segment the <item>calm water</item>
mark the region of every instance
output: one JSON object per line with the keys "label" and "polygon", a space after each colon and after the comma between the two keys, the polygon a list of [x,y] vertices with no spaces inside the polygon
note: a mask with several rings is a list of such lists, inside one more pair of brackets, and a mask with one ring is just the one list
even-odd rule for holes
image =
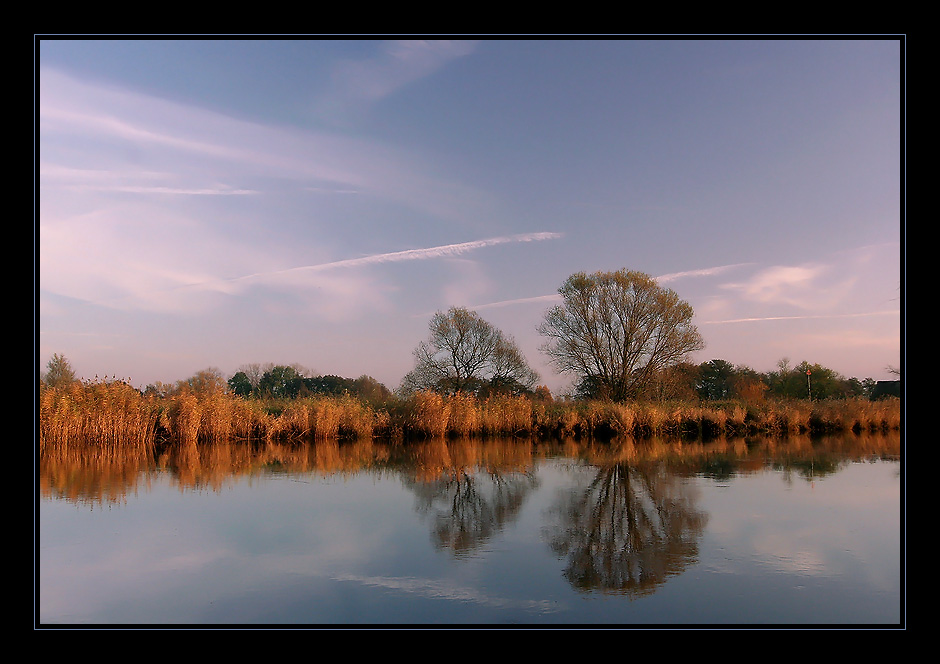
{"label": "calm water", "polygon": [[431,625],[903,625],[902,530],[900,436],[759,438],[706,444],[663,441],[623,441],[601,444],[456,441],[401,444],[224,445],[162,451],[152,458],[114,460],[77,457],[45,458],[40,461],[37,531],[38,624]]}

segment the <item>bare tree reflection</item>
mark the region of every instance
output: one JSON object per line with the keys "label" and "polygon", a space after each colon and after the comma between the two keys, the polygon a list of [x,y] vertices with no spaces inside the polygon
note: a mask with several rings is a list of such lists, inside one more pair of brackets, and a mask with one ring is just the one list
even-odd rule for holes
{"label": "bare tree reflection", "polygon": [[697,560],[698,544],[708,516],[697,509],[690,485],[667,471],[665,464],[652,464],[641,468],[624,462],[598,468],[587,487],[577,487],[564,493],[552,511],[545,533],[552,551],[568,560],[563,575],[577,589],[616,592],[639,596],[652,593],[672,575],[679,574]]}
{"label": "bare tree reflection", "polygon": [[475,443],[461,442],[440,443],[419,446],[417,454],[421,471],[405,479],[405,484],[416,496],[418,513],[430,518],[433,543],[439,548],[452,551],[456,556],[465,556],[475,551],[516,518],[527,496],[539,485],[530,456],[526,455],[520,459],[517,453],[508,457],[500,444],[490,444],[478,449]]}

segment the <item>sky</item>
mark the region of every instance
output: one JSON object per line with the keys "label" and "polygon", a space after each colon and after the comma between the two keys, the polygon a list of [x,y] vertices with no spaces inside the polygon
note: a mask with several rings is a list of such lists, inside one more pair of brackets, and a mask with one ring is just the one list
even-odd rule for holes
{"label": "sky", "polygon": [[902,42],[897,39],[559,38],[452,40],[225,38],[86,39],[37,37],[35,72],[35,355],[41,372],[55,353],[66,356],[79,378],[118,377],[137,387],[181,380],[210,367],[229,377],[246,364],[301,365],[312,375],[372,376],[394,390],[414,363],[413,353],[435,312],[464,305],[512,337],[553,393],[564,393],[574,380],[552,370],[536,328],[571,273],[628,269],[648,273],[692,305],[706,348],[690,358],[695,364],[718,358],[765,373],[782,361],[818,363],[847,377],[893,379],[888,367],[902,367],[904,278]]}

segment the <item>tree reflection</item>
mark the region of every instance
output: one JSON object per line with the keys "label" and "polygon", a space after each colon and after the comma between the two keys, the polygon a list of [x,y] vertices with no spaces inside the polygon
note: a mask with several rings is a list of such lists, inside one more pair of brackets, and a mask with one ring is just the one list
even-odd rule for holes
{"label": "tree reflection", "polygon": [[708,516],[696,508],[690,486],[667,471],[664,463],[640,467],[622,462],[598,468],[588,486],[571,489],[562,496],[551,513],[546,535],[552,551],[568,560],[563,575],[576,589],[615,592],[638,596],[652,593],[671,575],[679,574],[697,560],[698,544]]}
{"label": "tree reflection", "polygon": [[538,485],[528,446],[498,442],[483,444],[471,441],[441,441],[413,447],[415,473],[405,477],[405,484],[416,496],[418,512],[431,520],[432,541],[438,548],[452,551],[456,556],[465,556],[477,550],[517,516],[526,498]]}
{"label": "tree reflection", "polygon": [[538,482],[534,475],[527,473],[516,473],[505,476],[499,473],[478,473],[465,469],[455,469],[434,481],[414,484],[410,487],[418,499],[417,511],[432,520],[432,537],[436,547],[453,551],[456,556],[465,556],[477,550],[516,517],[529,493],[537,487]]}

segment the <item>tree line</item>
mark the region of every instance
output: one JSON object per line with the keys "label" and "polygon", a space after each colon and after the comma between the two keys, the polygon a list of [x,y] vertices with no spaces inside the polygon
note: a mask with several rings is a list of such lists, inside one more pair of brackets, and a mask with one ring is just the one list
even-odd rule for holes
{"label": "tree line", "polygon": [[[879,382],[871,378],[847,378],[832,369],[804,361],[794,365],[784,357],[774,370],[762,373],[745,366],[737,366],[725,360],[715,359],[700,364],[680,363],[662,372],[639,397],[646,400],[760,401],[765,398],[808,399],[816,400],[858,398],[868,399],[899,394],[891,392],[881,395],[876,389]],[[349,395],[376,406],[395,398],[412,396],[414,390],[407,378],[395,392],[368,374],[353,378],[331,375],[304,375],[310,372],[298,365],[244,365],[226,379],[220,370],[213,368],[204,369],[185,379],[170,383],[150,383],[142,392],[148,395],[167,397],[185,390],[201,393],[224,391],[246,398],[294,399],[318,395],[342,396]],[[553,400],[552,394],[545,385],[525,386],[515,381],[491,382],[471,378],[463,380],[463,392],[482,397],[498,394],[524,395],[537,400]],[[67,357],[55,353],[40,378],[48,387],[78,381]],[[557,396],[585,400],[602,398],[593,383],[580,381],[571,394]],[[453,384],[442,383],[427,389],[440,393],[454,394]]]}
{"label": "tree line", "polygon": [[[762,373],[718,358],[695,366],[688,358],[706,345],[692,321],[693,307],[645,273],[622,270],[615,272],[575,273],[558,290],[562,302],[547,311],[538,331],[546,340],[541,348],[557,371],[574,377],[572,393],[564,397],[622,402],[637,400],[760,400],[766,397],[809,399],[877,398],[885,392],[899,396],[899,382],[888,386],[871,378],[847,378],[826,367],[804,361],[794,366],[784,357],[771,372]],[[179,390],[223,390],[247,398],[296,398],[314,395],[350,395],[375,405],[396,397],[407,398],[420,391],[485,397],[495,394],[525,395],[540,399],[553,398],[512,338],[467,308],[452,307],[445,312],[437,312],[430,321],[428,339],[419,343],[413,352],[415,363],[394,392],[367,374],[354,379],[331,375],[316,375],[296,365],[244,365],[226,380],[217,369],[207,369],[173,385],[150,384],[145,391],[162,397]],[[75,379],[65,356],[55,354],[41,379],[48,385]]]}

